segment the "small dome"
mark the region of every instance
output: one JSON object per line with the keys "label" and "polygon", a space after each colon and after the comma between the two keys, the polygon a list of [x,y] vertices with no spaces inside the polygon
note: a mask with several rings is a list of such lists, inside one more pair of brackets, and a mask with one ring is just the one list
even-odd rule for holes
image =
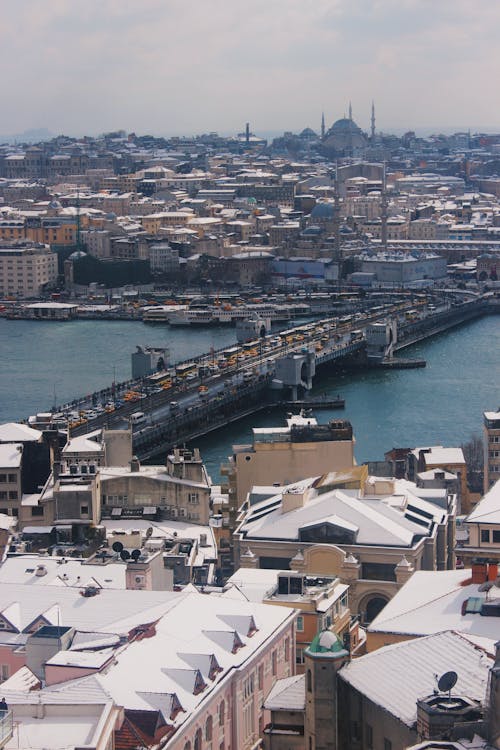
{"label": "small dome", "polygon": [[49,203],[48,208],[52,210],[60,210],[62,209],[62,205],[58,200],[54,199]]}
{"label": "small dome", "polygon": [[310,213],[312,218],[327,220],[325,219],[332,219],[334,215],[334,207],[333,203],[325,202],[321,202],[316,204]]}
{"label": "small dome", "polygon": [[323,630],[315,636],[308,649],[312,653],[338,653],[345,652],[345,649],[342,643],[336,634],[330,630]]}
{"label": "small dome", "polygon": [[70,260],[74,260],[86,257],[87,254],[83,251],[79,250],[74,252],[70,255],[68,259]]}

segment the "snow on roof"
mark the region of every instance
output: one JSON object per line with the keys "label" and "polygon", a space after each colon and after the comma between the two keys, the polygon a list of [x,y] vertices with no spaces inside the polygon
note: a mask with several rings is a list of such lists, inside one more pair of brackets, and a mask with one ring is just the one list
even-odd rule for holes
{"label": "snow on roof", "polygon": [[[1,582],[0,587],[0,599],[6,606],[3,610],[10,621],[11,607],[17,607],[16,626],[21,632],[32,623],[49,608],[58,605],[60,609],[60,625],[91,631],[103,629],[123,633],[144,622],[152,622],[176,605],[185,594],[162,591],[147,591],[104,589],[97,595],[92,597],[81,597],[80,587],[52,586],[27,586],[23,584]],[[12,634],[0,631],[0,642],[5,643],[5,637]]]}
{"label": "snow on roof", "polygon": [[0,425],[0,443],[31,442],[39,442],[42,438],[42,433],[23,424],[10,422]]}
{"label": "snow on roof", "polygon": [[465,464],[465,459],[461,448],[446,448],[442,446],[428,446],[430,447],[418,448],[415,449],[411,452],[418,458],[421,451],[424,451],[423,455],[426,466],[448,464]]}
{"label": "snow on roof", "polygon": [[0,445],[0,469],[10,469],[19,468],[21,464],[23,446],[19,443],[5,443]]}
{"label": "snow on roof", "polygon": [[[101,588],[126,589],[126,565],[118,562],[98,563],[85,563],[81,560],[72,558],[59,558],[34,555],[20,555],[7,558],[0,567],[0,583],[14,583],[37,586],[51,586],[82,587],[91,579],[93,584]],[[36,568],[42,564],[46,572],[43,576],[36,576]]]}
{"label": "snow on roof", "polygon": [[500,480],[498,480],[489,490],[475,507],[466,519],[466,523],[475,523],[500,524]]}
{"label": "snow on roof", "polygon": [[[151,710],[161,696],[176,694],[183,709],[173,721],[176,726],[180,725],[203,700],[212,696],[214,686],[228,679],[233,671],[252,660],[266,642],[294,617],[294,611],[288,608],[268,606],[190,592],[177,601],[176,605],[156,622],[154,635],[131,643],[121,652],[117,661],[96,679],[118,704],[131,709]],[[207,658],[221,669],[207,675]],[[193,689],[198,680],[197,673],[206,685],[199,691]],[[253,617],[257,630],[248,630]],[[236,649],[232,648],[236,644],[242,644]]]}
{"label": "snow on roof", "polygon": [[277,680],[264,702],[264,708],[273,711],[279,710],[294,711],[301,711],[305,710],[305,675],[301,674],[286,678]]}
{"label": "snow on roof", "polygon": [[16,526],[17,522],[17,517],[11,516],[4,513],[0,513],[0,529],[8,530]]}
{"label": "snow on roof", "polygon": [[[480,592],[477,584],[463,584],[470,580],[470,570],[453,570],[451,571],[416,571],[409,580],[394,596],[368,627],[368,633],[376,632],[423,636],[446,630],[453,630],[468,635],[498,640],[498,618],[471,613],[462,614],[462,605],[470,597],[485,598],[485,594]],[[490,600],[500,596],[500,590],[494,587],[487,596]]]}
{"label": "snow on roof", "polygon": [[188,522],[166,520],[158,522],[145,519],[123,519],[121,518],[117,520],[109,519],[102,519],[101,524],[106,528],[106,532],[108,537],[116,532],[131,532],[139,529],[143,537],[149,528],[154,529],[150,539],[177,539],[188,538],[200,540],[201,535],[205,535],[206,539],[206,546],[200,547],[200,550],[206,559],[213,559],[216,555],[216,543],[212,527],[187,523]]}
{"label": "snow on roof", "polygon": [[100,452],[104,449],[99,439],[101,435],[101,430],[96,431],[88,434],[70,438],[62,450],[62,454],[73,453],[79,453]]}
{"label": "snow on roof", "polygon": [[105,466],[100,469],[100,478],[102,483],[112,479],[121,477],[125,475],[146,478],[160,482],[171,483],[193,487],[207,489],[208,485],[202,482],[174,477],[167,473],[165,466],[141,465],[138,471],[131,471],[129,466],[115,466],[111,467]]}
{"label": "snow on roof", "polygon": [[226,581],[227,595],[231,596],[231,590],[238,589],[248,601],[258,602],[262,602],[264,598],[276,588],[279,573],[284,571],[269,569],[240,568]]}
{"label": "snow on roof", "polygon": [[[355,542],[359,544],[410,547],[413,543],[414,537],[425,533],[425,529],[405,517],[401,511],[390,506],[387,497],[359,497],[359,490],[335,490],[320,494],[311,489],[304,505],[282,514],[282,491],[288,488],[281,488],[281,493],[251,506],[238,530],[249,543],[252,538],[261,538],[297,540],[302,528],[325,523],[329,523],[353,530],[358,529]],[[301,480],[301,487],[311,487],[315,479]]]}
{"label": "snow on roof", "polygon": [[436,686],[436,676],[451,670],[457,671],[458,679],[454,693],[484,702],[489,673],[493,660],[481,649],[472,644],[458,633],[447,631],[421,638],[414,639],[382,648],[353,660],[341,669],[340,677],[372,702],[382,707],[409,727],[414,727],[416,722],[417,700],[432,694]]}

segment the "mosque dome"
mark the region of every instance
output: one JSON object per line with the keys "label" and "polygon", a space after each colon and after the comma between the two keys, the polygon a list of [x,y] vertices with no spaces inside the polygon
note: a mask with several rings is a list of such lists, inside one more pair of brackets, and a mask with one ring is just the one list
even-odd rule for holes
{"label": "mosque dome", "polygon": [[49,202],[47,209],[47,214],[53,216],[59,214],[62,210],[63,209],[62,205],[58,200],[54,199]]}
{"label": "mosque dome", "polygon": [[361,153],[369,143],[366,135],[350,116],[342,118],[334,122],[326,133],[322,143],[325,150],[337,155],[350,156]]}
{"label": "mosque dome", "polygon": [[344,645],[336,634],[330,630],[323,630],[315,636],[308,649],[312,653],[335,653],[339,654],[345,651]]}
{"label": "mosque dome", "polygon": [[300,133],[299,137],[304,138],[316,138],[317,134],[309,127],[307,127]]}

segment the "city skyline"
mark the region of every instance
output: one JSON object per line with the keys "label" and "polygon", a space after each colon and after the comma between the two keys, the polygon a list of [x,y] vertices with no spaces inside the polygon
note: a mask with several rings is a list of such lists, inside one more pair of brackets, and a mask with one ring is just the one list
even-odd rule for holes
{"label": "city skyline", "polygon": [[351,100],[354,120],[368,131],[372,98],[377,106],[377,129],[384,131],[419,130],[492,129],[500,122],[500,107],[489,94],[489,83],[500,60],[494,37],[500,18],[499,6],[482,5],[480,14],[468,3],[445,0],[437,5],[427,0],[372,0],[366,3],[318,0],[312,8],[294,0],[276,0],[270,7],[258,0],[250,6],[216,0],[202,16],[194,0],[145,0],[140,4],[110,0],[103,5],[93,0],[81,6],[58,0],[43,8],[31,0],[21,5],[9,1],[4,7],[0,58],[9,74],[3,82],[7,102],[0,135],[21,133],[27,129],[45,127],[54,133],[91,134],[116,129],[169,135],[241,131],[248,120],[258,133],[310,127],[319,130],[321,111],[325,111],[327,126],[346,113]]}

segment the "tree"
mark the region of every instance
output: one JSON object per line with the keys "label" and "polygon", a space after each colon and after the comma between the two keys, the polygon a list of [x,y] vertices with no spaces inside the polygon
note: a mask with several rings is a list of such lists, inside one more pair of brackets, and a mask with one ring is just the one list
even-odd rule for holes
{"label": "tree", "polygon": [[481,492],[483,485],[484,461],[483,442],[480,434],[474,433],[467,442],[461,445],[467,467],[467,473],[469,490]]}

